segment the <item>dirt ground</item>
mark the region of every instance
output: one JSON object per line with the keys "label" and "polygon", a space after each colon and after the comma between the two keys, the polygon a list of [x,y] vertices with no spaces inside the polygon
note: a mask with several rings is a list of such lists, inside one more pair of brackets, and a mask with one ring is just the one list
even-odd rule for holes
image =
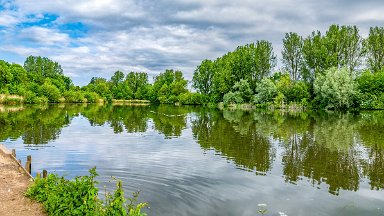
{"label": "dirt ground", "polygon": [[11,159],[8,155],[2,154],[0,151],[0,216],[35,216],[46,215],[41,204],[34,202],[28,198],[23,195],[31,181],[29,177],[18,166],[16,162]]}

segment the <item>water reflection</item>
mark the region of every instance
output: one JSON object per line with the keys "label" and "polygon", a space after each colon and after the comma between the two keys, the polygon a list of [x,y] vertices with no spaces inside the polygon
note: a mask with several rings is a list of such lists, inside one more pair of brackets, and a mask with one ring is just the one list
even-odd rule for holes
{"label": "water reflection", "polygon": [[[205,149],[214,149],[235,162],[238,166],[254,170],[258,173],[266,173],[272,169],[271,165],[276,153],[276,148],[281,151],[281,163],[283,167],[283,174],[285,181],[295,184],[302,179],[309,179],[313,186],[321,187],[322,183],[328,184],[328,191],[332,194],[339,195],[340,189],[353,191],[357,191],[361,182],[367,177],[372,189],[382,189],[384,173],[383,160],[383,137],[378,135],[383,131],[382,112],[375,112],[359,114],[343,113],[296,113],[262,112],[249,112],[224,110],[222,114],[209,111],[199,113],[196,119],[192,123],[192,130],[200,145]],[[375,120],[366,120],[371,118]]]}
{"label": "water reflection", "polygon": [[213,151],[232,162],[240,169],[253,172],[257,175],[264,175],[268,176],[277,164],[281,165],[281,173],[283,181],[294,184],[307,180],[313,187],[326,188],[331,194],[338,195],[341,190],[358,191],[361,184],[369,184],[371,190],[380,190],[384,188],[384,137],[382,133],[384,129],[384,112],[380,111],[359,113],[361,114],[316,112],[302,113],[287,113],[260,111],[218,110],[201,107],[184,106],[180,107],[168,106],[139,106],[135,107],[117,106],[83,105],[51,105],[47,106],[30,106],[8,112],[4,107],[0,113],[0,140],[15,139],[21,138],[24,144],[46,144],[56,139],[60,136],[62,128],[70,125],[73,117],[84,116],[89,122],[90,126],[108,125],[116,134],[127,133],[144,133],[151,128],[163,135],[166,139],[176,138],[182,136],[183,131],[190,129],[194,139],[204,151]]}

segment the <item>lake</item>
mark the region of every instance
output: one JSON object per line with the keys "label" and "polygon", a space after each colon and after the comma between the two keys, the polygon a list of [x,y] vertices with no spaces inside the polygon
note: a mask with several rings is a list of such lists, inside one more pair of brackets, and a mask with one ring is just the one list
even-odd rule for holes
{"label": "lake", "polygon": [[32,155],[32,175],[44,169],[71,178],[77,175],[86,175],[93,166],[97,167],[99,186],[102,197],[105,185],[113,189],[114,183],[111,176],[121,179],[127,195],[140,190],[139,200],[148,202],[150,206],[146,211],[149,215],[161,216],[166,215],[230,215],[261,215],[260,210],[266,210],[265,215],[384,215],[384,111],[375,111],[355,113],[321,112],[292,113],[277,111],[238,111],[212,109],[205,107],[181,106],[109,106],[79,104],[12,107],[0,107],[0,141],[10,149],[16,149],[18,158],[25,162],[27,155]]}

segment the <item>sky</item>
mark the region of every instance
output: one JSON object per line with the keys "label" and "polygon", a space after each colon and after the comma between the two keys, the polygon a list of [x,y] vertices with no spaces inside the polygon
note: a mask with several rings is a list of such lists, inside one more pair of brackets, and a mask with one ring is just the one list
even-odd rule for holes
{"label": "sky", "polygon": [[109,78],[117,69],[127,73],[131,71],[147,72],[151,78],[167,69],[182,70],[186,79],[191,79],[196,68],[204,59],[215,59],[239,46],[259,40],[268,40],[273,44],[275,53],[280,60],[282,41],[286,32],[296,32],[305,37],[315,30],[321,30],[324,34],[330,24],[357,25],[362,35],[367,36],[370,26],[384,26],[384,3],[380,0],[321,0],[244,0],[240,1],[216,0],[70,0],[0,0],[0,60],[22,64],[28,55],[37,55],[47,57],[60,63],[66,75],[72,78],[76,85],[85,85],[95,76]]}

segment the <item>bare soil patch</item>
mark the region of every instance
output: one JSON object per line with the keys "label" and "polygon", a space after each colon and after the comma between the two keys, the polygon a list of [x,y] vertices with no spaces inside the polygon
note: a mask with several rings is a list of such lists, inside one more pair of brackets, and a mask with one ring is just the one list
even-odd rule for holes
{"label": "bare soil patch", "polygon": [[43,208],[41,204],[35,202],[24,196],[24,194],[28,187],[32,182],[30,178],[18,165],[9,155],[4,154],[0,151],[0,216],[35,216],[46,215]]}

